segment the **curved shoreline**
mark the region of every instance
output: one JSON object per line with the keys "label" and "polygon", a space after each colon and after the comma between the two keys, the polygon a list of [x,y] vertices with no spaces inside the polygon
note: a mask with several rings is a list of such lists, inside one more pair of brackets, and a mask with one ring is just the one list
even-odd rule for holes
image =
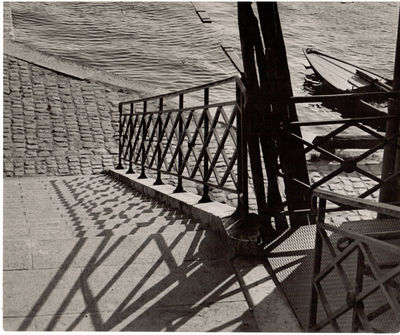
{"label": "curved shoreline", "polygon": [[78,62],[69,60],[41,51],[23,43],[6,37],[3,41],[3,53],[22,60],[42,67],[77,79],[89,81],[95,81],[114,86],[131,90],[138,94],[141,98],[151,92],[152,95],[157,94],[161,94],[168,93],[158,88],[158,87],[124,77],[120,75],[113,74],[94,67],[80,64]]}

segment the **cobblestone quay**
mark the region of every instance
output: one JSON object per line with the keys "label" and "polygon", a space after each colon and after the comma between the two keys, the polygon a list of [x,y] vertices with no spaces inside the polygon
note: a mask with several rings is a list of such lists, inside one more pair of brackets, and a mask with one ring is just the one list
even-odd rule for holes
{"label": "cobblestone quay", "polygon": [[8,177],[19,176],[48,175],[68,175],[100,173],[104,168],[113,166],[118,152],[118,102],[132,96],[133,92],[128,90],[97,82],[82,81],[44,68],[10,56],[4,55],[3,78],[3,90],[4,94],[3,103],[4,175]]}
{"label": "cobblestone quay", "polygon": [[[3,164],[5,177],[39,176],[93,174],[101,173],[105,168],[111,168],[116,165],[118,153],[118,102],[138,97],[139,92],[95,81],[81,80],[4,54],[3,101]],[[322,187],[326,189],[350,195],[359,195],[375,183],[357,173],[352,174],[341,174]],[[308,163],[311,181],[315,182],[335,169],[335,165],[323,160]],[[380,154],[362,164],[366,170],[375,175],[380,175]],[[213,199],[236,206],[236,195],[212,191],[211,195]],[[250,191],[250,206],[253,211],[257,209],[254,193]],[[196,188],[187,184],[186,189],[197,193]],[[175,183],[175,178],[170,179],[166,175],[165,182]],[[376,193],[372,196],[376,199]]]}

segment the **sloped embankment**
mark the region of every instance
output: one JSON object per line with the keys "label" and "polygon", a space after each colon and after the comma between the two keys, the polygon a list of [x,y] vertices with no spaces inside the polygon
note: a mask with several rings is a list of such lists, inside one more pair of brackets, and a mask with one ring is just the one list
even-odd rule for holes
{"label": "sloped embankment", "polygon": [[118,101],[132,98],[133,91],[128,90],[94,81],[81,80],[4,54],[3,79],[3,138],[4,176],[61,175],[100,173],[104,167],[111,167],[116,160],[118,151]]}

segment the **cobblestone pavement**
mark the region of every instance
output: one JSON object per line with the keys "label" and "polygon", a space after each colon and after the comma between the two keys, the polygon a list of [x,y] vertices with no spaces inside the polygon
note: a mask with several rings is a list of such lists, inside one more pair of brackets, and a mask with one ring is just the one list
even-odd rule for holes
{"label": "cobblestone pavement", "polygon": [[81,176],[63,177],[39,177],[9,178],[4,180],[4,207],[3,322],[5,330],[44,330],[164,331],[259,331],[232,269],[226,258],[227,253],[218,236],[207,227],[181,213],[134,192],[128,187],[105,176]]}
{"label": "cobblestone pavement", "polygon": [[[362,174],[357,172],[352,173],[342,173],[335,177],[325,184],[323,184],[320,188],[337,193],[356,197],[370,189],[378,183]],[[376,214],[370,211],[360,210],[331,213],[327,214],[327,219],[333,222],[353,221],[363,219],[367,220],[375,218]],[[337,164],[330,163],[329,165],[326,161],[308,163],[310,179],[312,183],[319,181],[322,177],[326,176],[339,167]],[[375,176],[380,177],[382,167],[378,157],[374,157],[374,160],[368,161],[364,164],[359,164],[359,168]],[[377,201],[379,195],[379,191],[376,191],[366,198]]]}
{"label": "cobblestone pavement", "polygon": [[[131,91],[100,83],[83,81],[4,55],[3,140],[4,176],[9,177],[17,176],[98,174],[107,168],[115,167],[118,151],[118,102],[133,96]],[[342,173],[321,187],[329,190],[355,196],[364,192],[376,183],[372,180],[357,173],[350,174]],[[311,182],[315,182],[333,171],[337,166],[323,160],[308,163]],[[216,190],[211,190],[211,199],[234,206],[237,204],[237,195]],[[380,175],[379,158],[366,163],[361,167],[375,175]],[[184,186],[187,191],[202,193],[202,186],[185,181]],[[257,210],[251,179],[249,183],[250,187],[249,197],[251,210]],[[348,214],[348,220],[356,217],[370,218],[369,214],[355,211]],[[164,182],[176,185],[176,178],[164,175]],[[152,172],[148,171],[148,176],[155,176]],[[284,189],[281,181],[281,189],[284,196]],[[377,193],[373,193],[372,198],[377,198]],[[231,181],[229,187],[234,187]]]}
{"label": "cobblestone pavement", "polygon": [[113,166],[118,149],[118,102],[125,99],[132,92],[100,83],[78,80],[46,69],[9,56],[5,55],[3,66],[3,126],[4,176],[65,175],[100,173],[104,168]]}
{"label": "cobblestone pavement", "polygon": [[[319,187],[322,189],[350,196],[358,196],[365,192],[377,184],[377,182],[357,172],[351,173],[342,173],[323,184]],[[310,184],[318,182],[322,178],[330,174],[340,167],[336,164],[323,160],[308,162],[307,166],[309,173]],[[370,219],[374,218],[373,213],[361,210],[356,210],[352,211],[331,213],[327,214],[327,219],[333,222],[346,220],[347,221],[363,219]],[[211,197],[217,201],[233,206],[237,206],[237,195],[232,193],[221,192],[215,189],[211,191]],[[359,164],[360,168],[373,175],[379,177],[381,174],[381,165],[377,157],[374,157],[374,160],[367,161],[366,164]],[[253,188],[250,168],[249,170],[249,204],[250,210],[256,212],[257,208],[255,193]],[[283,179],[279,177],[279,185],[283,201],[285,199],[285,192]],[[367,197],[367,199],[378,200],[379,190]],[[265,188],[267,184],[266,174],[264,170],[264,176]],[[199,193],[202,190],[198,188]]]}

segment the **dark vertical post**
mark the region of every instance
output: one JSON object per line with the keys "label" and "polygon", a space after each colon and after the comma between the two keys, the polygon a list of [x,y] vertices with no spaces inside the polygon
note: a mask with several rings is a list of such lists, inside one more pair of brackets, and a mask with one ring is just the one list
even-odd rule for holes
{"label": "dark vertical post", "polygon": [[119,140],[118,138],[119,148],[118,164],[116,168],[116,169],[120,170],[123,169],[122,160],[122,140],[121,142],[122,134],[122,105],[120,102],[118,106],[119,110]]}
{"label": "dark vertical post", "polygon": [[[209,197],[209,188],[207,184],[203,184],[203,193],[202,197],[199,201],[199,203],[211,202],[211,200]],[[206,108],[204,119],[204,141],[208,138],[209,129],[208,108]],[[205,152],[203,160],[203,172],[205,177],[208,173],[209,165],[209,160],[207,152]],[[209,88],[205,88],[204,91],[204,105],[208,105],[209,103]],[[205,145],[205,143],[202,144]]]}
{"label": "dark vertical post", "polygon": [[161,158],[162,152],[161,148],[162,142],[162,119],[161,115],[163,108],[163,98],[160,98],[159,103],[158,125],[158,145],[157,152],[158,150],[157,157],[157,175],[156,180],[153,185],[162,185],[163,183],[161,177],[161,171],[162,163]]}
{"label": "dark vertical post", "polygon": [[240,165],[240,173],[238,179],[241,178],[241,190],[239,194],[241,205],[241,218],[246,217],[249,213],[248,188],[248,168],[247,145],[247,129],[243,120],[244,102],[244,97],[242,93],[240,95],[240,113],[238,113],[237,124],[237,129],[241,131],[238,134],[237,142],[240,149],[240,156],[238,153],[238,160],[241,159],[238,163],[238,168]]}
{"label": "dark vertical post", "polygon": [[242,162],[242,155],[243,157],[242,148],[242,131],[241,127],[242,107],[242,93],[240,89],[238,84],[236,84],[236,101],[238,112],[236,118],[236,125],[237,147],[237,178],[238,182],[237,187],[237,193],[238,197],[237,202],[237,207],[232,217],[235,219],[239,218],[242,212],[245,211],[245,206],[243,203],[242,194],[243,190],[242,169],[243,171]]}
{"label": "dark vertical post", "polygon": [[314,206],[312,206],[313,217],[316,217],[316,227],[315,250],[313,270],[312,278],[311,283],[311,295],[309,309],[310,307],[308,328],[307,331],[312,331],[312,329],[315,325],[317,320],[318,300],[318,296],[314,279],[319,272],[321,268],[322,252],[322,239],[318,229],[320,229],[318,224],[324,223],[325,214],[326,206],[326,199],[319,199],[319,208],[316,200],[312,202]]}
{"label": "dark vertical post", "polygon": [[127,173],[128,174],[132,174],[134,173],[133,168],[133,161],[132,163],[133,157],[133,153],[132,140],[134,131],[133,127],[133,123],[132,121],[134,109],[134,105],[132,102],[130,105],[130,115],[128,123],[128,127],[130,127],[130,133],[129,135],[127,147],[129,147],[129,167]]}
{"label": "dark vertical post", "polygon": [[[395,173],[400,173],[400,151],[397,146],[398,138],[395,137],[388,142],[384,149],[382,168],[382,179],[386,179]],[[380,189],[379,202],[389,202],[400,201],[400,175],[391,182],[386,184]],[[393,91],[400,90],[400,9],[399,11],[399,18],[396,49],[393,81]],[[398,97],[389,98],[388,111],[388,116],[400,116],[400,102]],[[399,119],[389,119],[386,124],[386,137],[390,137],[399,132]]]}
{"label": "dark vertical post", "polygon": [[[145,117],[147,109],[147,101],[144,101],[143,104],[143,110],[142,121],[143,125],[142,128],[142,139],[143,137],[142,144],[143,142],[142,149],[141,168],[141,173],[138,179],[143,179],[147,178],[145,174],[145,162],[146,160],[145,147],[147,132]],[[151,143],[147,144],[150,145],[150,144]]]}
{"label": "dark vertical post", "polygon": [[[184,190],[182,184],[182,178],[180,172],[181,171],[183,171],[182,166],[183,160],[183,156],[181,151],[178,147],[177,150],[179,150],[178,155],[178,183],[173,193],[177,193],[184,192]],[[182,111],[184,103],[184,95],[180,93],[179,98],[179,110],[177,118],[178,117],[179,117],[178,130],[179,135],[178,138],[178,146],[179,144],[179,140],[182,138],[183,134],[183,128]]]}
{"label": "dark vertical post", "polygon": [[[285,123],[297,121],[297,116],[294,104],[289,103],[289,99],[292,95],[292,90],[285,46],[282,33],[277,4],[276,2],[257,2],[260,23],[266,52],[267,67],[268,89],[270,93],[272,110],[273,114],[278,115],[281,122]],[[308,191],[300,188],[293,180],[294,178],[304,183],[309,185],[308,173],[303,144],[291,137],[279,138],[277,143],[281,166],[284,173],[285,190],[287,196],[289,211],[300,209],[310,208],[311,204],[310,196]],[[290,220],[293,227],[297,227],[303,225],[308,224],[308,219],[306,215],[292,215]],[[292,130],[297,135],[301,136],[301,132],[298,126]]]}
{"label": "dark vertical post", "polygon": [[[272,92],[269,88],[269,80],[267,63],[269,51],[264,49],[257,19],[252,12],[254,24],[253,25],[254,46],[257,63],[259,82],[259,100],[258,105],[262,106],[261,113],[254,122],[258,126],[259,140],[262,149],[264,164],[268,181],[267,184],[267,224],[263,224],[260,230],[262,237],[272,238],[274,234],[283,232],[288,226],[285,215],[281,214],[283,208],[281,196],[278,183],[278,156],[275,147],[278,139],[279,127],[279,117],[272,115],[271,104]],[[275,217],[275,232],[272,230],[270,217]]]}
{"label": "dark vertical post", "polygon": [[[356,280],[354,293],[357,295],[362,291],[363,286],[363,282],[365,271],[365,258],[363,253],[360,247],[357,248],[358,255],[357,262],[356,277],[355,282]],[[352,332],[357,332],[359,328],[359,322],[357,312],[358,306],[354,306],[352,318]],[[359,304],[362,302],[358,302],[355,304]],[[367,331],[369,330],[365,329],[363,330]]]}
{"label": "dark vertical post", "polygon": [[[258,212],[260,219],[260,233],[263,241],[267,242],[277,235],[271,224],[271,216],[275,216],[275,228],[281,228],[281,223],[285,218],[279,214],[282,206],[279,206],[280,192],[276,180],[277,176],[273,168],[277,163],[277,157],[272,155],[272,148],[274,147],[275,139],[272,132],[270,104],[268,102],[270,93],[266,88],[266,63],[261,36],[259,29],[258,21],[249,2],[240,2],[238,5],[238,20],[244,71],[242,79],[246,87],[246,103],[243,112],[243,130],[246,134],[251,171]],[[263,150],[264,158],[263,156],[268,182],[268,205],[265,191],[264,174],[262,168],[262,162],[260,148],[260,144]],[[279,217],[283,217],[281,221]]]}

